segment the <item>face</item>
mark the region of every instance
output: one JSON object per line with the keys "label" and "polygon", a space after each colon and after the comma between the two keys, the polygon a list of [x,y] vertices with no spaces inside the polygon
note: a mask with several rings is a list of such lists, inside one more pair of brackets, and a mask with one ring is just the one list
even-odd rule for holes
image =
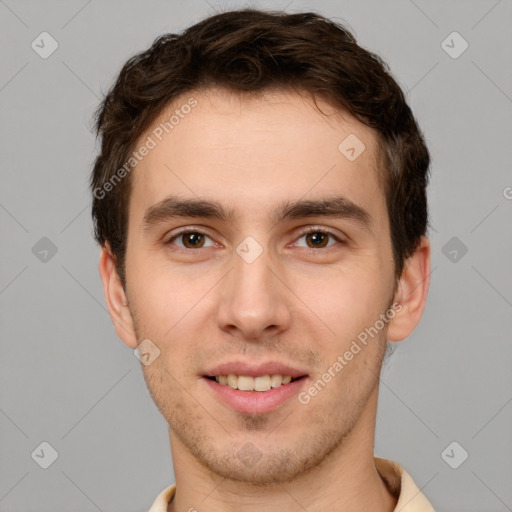
{"label": "face", "polygon": [[[376,392],[388,328],[396,320],[381,321],[392,306],[395,281],[387,208],[376,164],[377,144],[372,130],[319,100],[324,117],[309,100],[295,93],[271,92],[249,100],[218,89],[185,95],[161,116],[140,140],[141,144],[150,136],[157,143],[133,170],[126,261],[128,318],[124,332],[134,329],[135,337],[119,333],[132,348],[144,340],[151,340],[151,364],[141,366],[152,397],[170,426],[171,442],[193,456],[202,466],[225,478],[256,483],[284,482],[308,471],[337,449],[362,418]],[[160,141],[153,131],[192,97],[198,102]],[[279,375],[295,377],[292,382],[264,391],[237,390],[213,379],[229,373],[243,377],[227,381],[237,387],[279,385]]]}

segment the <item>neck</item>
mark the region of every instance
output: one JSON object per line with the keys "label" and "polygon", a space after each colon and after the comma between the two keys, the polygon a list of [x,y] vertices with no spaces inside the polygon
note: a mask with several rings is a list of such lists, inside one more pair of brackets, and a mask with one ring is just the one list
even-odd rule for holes
{"label": "neck", "polygon": [[219,512],[254,512],[262,510],[269,512],[295,512],[299,510],[318,512],[326,510],[360,512],[371,510],[375,512],[394,512],[397,500],[390,493],[377,471],[374,460],[374,437],[378,389],[368,401],[367,405],[351,432],[335,450],[313,469],[291,481],[265,486],[229,480],[213,473],[198,462],[174,434],[169,430],[176,480],[176,494],[169,504],[168,512],[203,510]]}

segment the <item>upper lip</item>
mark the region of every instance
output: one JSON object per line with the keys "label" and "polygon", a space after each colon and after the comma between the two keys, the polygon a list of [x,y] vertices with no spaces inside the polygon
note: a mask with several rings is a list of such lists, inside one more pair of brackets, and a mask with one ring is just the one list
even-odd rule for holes
{"label": "upper lip", "polygon": [[223,363],[211,368],[205,372],[204,376],[209,377],[233,374],[238,376],[242,375],[255,377],[265,375],[275,375],[290,376],[294,378],[305,376],[308,374],[301,370],[285,364],[273,361],[257,364],[245,362],[229,362]]}

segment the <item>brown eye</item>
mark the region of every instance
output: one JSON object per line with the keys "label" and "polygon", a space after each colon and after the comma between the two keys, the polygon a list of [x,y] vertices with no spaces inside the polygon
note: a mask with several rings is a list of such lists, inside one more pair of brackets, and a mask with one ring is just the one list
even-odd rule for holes
{"label": "brown eye", "polygon": [[215,244],[208,235],[199,231],[195,230],[188,230],[177,234],[171,238],[166,242],[166,245],[173,245],[181,249],[199,249],[204,248],[211,247],[215,246]]}
{"label": "brown eye", "polygon": [[204,242],[204,238],[202,234],[200,233],[187,233],[183,235],[182,236],[183,244],[190,249],[197,249],[198,247],[202,247],[202,246]]}
{"label": "brown eye", "polygon": [[185,247],[193,249],[202,247],[204,243],[204,235],[200,233],[196,232],[189,232],[181,235],[182,240]]}
{"label": "brown eye", "polygon": [[326,233],[320,232],[312,232],[305,235],[308,246],[314,248],[322,248],[326,246],[330,235]]}
{"label": "brown eye", "polygon": [[295,245],[307,249],[328,249],[332,246],[339,245],[343,245],[343,240],[329,231],[319,228],[310,228],[299,236]]}

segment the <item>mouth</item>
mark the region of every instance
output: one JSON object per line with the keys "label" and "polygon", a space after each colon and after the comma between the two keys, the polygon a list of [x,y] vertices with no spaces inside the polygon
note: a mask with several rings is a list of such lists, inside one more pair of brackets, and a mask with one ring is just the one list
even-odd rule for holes
{"label": "mouth", "polygon": [[310,377],[299,370],[286,366],[273,364],[257,367],[239,364],[235,365],[230,364],[212,369],[206,374],[202,375],[202,381],[206,384],[212,399],[235,412],[245,414],[268,414],[285,406],[291,406],[293,397],[297,396],[306,385]]}
{"label": "mouth", "polygon": [[307,372],[291,365],[275,361],[246,361],[234,360],[217,365],[206,370],[201,376],[213,400],[222,404],[235,412],[250,414],[260,414],[269,413],[291,403],[291,398],[299,394],[301,389],[305,387],[310,379]]}
{"label": "mouth", "polygon": [[226,375],[218,375],[206,376],[204,377],[219,384],[230,388],[236,390],[248,392],[256,392],[260,393],[283,387],[299,380],[304,379],[306,375],[295,377],[288,375],[274,374],[270,375],[268,374],[256,376],[228,374]]}

